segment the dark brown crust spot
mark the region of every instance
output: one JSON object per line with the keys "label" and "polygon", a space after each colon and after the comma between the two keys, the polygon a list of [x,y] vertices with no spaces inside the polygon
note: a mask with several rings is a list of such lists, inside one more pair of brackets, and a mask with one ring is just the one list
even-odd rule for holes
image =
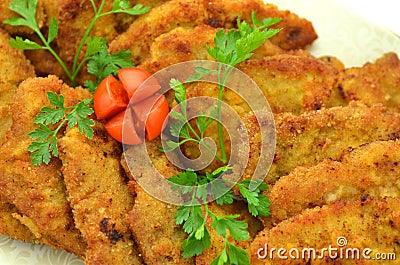
{"label": "dark brown crust spot", "polygon": [[109,225],[109,218],[103,218],[100,222],[100,231],[104,233],[108,238],[110,241],[110,243],[115,245],[119,240],[123,239],[123,234],[122,234],[118,231],[115,228],[115,223],[111,224],[111,228]]}

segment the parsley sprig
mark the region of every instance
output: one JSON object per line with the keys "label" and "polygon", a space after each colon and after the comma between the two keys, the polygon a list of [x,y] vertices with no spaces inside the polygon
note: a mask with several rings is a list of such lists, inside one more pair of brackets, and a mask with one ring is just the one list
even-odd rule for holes
{"label": "parsley sprig", "polygon": [[[92,81],[86,81],[85,84],[90,91],[94,93],[101,80],[110,74],[114,74],[121,68],[134,66],[130,51],[121,51],[115,54],[108,54],[106,40],[102,38],[89,36],[97,20],[105,16],[118,13],[125,13],[131,15],[138,15],[143,14],[149,11],[149,7],[145,7],[140,4],[131,7],[128,0],[114,0],[112,10],[107,12],[103,12],[105,0],[101,0],[98,6],[94,0],[89,0],[94,10],[94,16],[87,28],[79,44],[74,57],[74,61],[71,70],[51,46],[58,33],[58,23],[54,18],[50,22],[47,35],[41,31],[36,20],[36,15],[38,0],[14,0],[9,3],[8,8],[21,16],[5,20],[4,23],[14,26],[25,26],[30,28],[39,36],[41,43],[19,37],[11,38],[9,42],[12,47],[24,50],[33,50],[40,49],[47,50],[54,56],[65,72],[73,86],[77,86],[76,79],[83,66],[88,62],[88,72],[95,75],[97,79],[96,83]],[[48,164],[52,156],[58,157],[57,136],[60,131],[67,123],[69,127],[78,126],[79,131],[89,138],[93,138],[93,131],[91,127],[95,122],[87,116],[92,114],[93,110],[90,106],[92,103],[92,99],[87,99],[80,102],[74,106],[64,107],[64,96],[59,96],[52,92],[48,92],[47,95],[52,107],[43,107],[33,122],[38,124],[39,128],[29,134],[33,141],[28,148],[33,165]],[[80,56],[84,47],[86,47],[85,54],[80,61]]]}
{"label": "parsley sprig", "polygon": [[[90,32],[98,19],[105,16],[117,13],[124,13],[132,15],[138,15],[143,14],[149,11],[149,7],[143,7],[140,3],[132,7],[131,8],[128,0],[114,0],[112,10],[107,12],[103,12],[105,0],[102,0],[99,6],[97,6],[94,0],[90,0],[95,14],[91,22],[88,26],[79,44],[75,55],[73,64],[70,70],[65,63],[51,46],[52,41],[58,36],[58,23],[54,18],[50,21],[48,33],[46,38],[44,33],[42,33],[37,23],[35,15],[37,10],[38,0],[15,0],[9,3],[9,9],[20,15],[22,17],[15,17],[5,20],[4,23],[14,26],[26,26],[33,30],[38,36],[42,43],[38,43],[31,40],[18,37],[10,39],[10,44],[12,47],[24,50],[31,50],[42,49],[47,50],[51,53],[61,66],[70,80],[73,86],[76,86],[76,79],[78,74],[87,61],[102,50],[103,44],[101,38],[95,37],[91,39],[89,37]],[[80,62],[79,60],[81,52],[86,43],[87,46],[84,58]]]}
{"label": "parsley sprig", "polygon": [[[238,186],[240,195],[247,201],[249,212],[254,216],[268,217],[270,203],[268,198],[260,193],[269,187],[261,180],[244,180],[237,183],[222,178],[223,174],[231,169],[228,164],[202,176],[189,168],[168,180],[174,190],[180,190],[182,197],[187,199],[186,203],[179,207],[175,218],[176,224],[181,225],[189,237],[182,244],[183,257],[191,257],[202,254],[211,244],[211,238],[206,224],[209,217],[212,222],[212,227],[224,239],[225,245],[224,249],[211,264],[216,265],[234,264],[246,265],[250,264],[248,253],[229,241],[228,234],[235,240],[246,240],[250,237],[247,230],[248,224],[244,221],[237,219],[241,216],[237,214],[224,216],[220,216],[214,213],[208,205],[209,201],[214,199],[218,205],[232,204],[236,196],[231,189],[234,185]],[[218,77],[218,102],[207,115],[200,112],[196,120],[195,127],[190,123],[187,116],[186,91],[185,85],[175,79],[170,79],[170,87],[175,91],[175,100],[179,105],[178,111],[172,111],[171,116],[175,121],[170,126],[170,134],[178,140],[170,140],[166,142],[167,147],[163,151],[168,152],[179,147],[186,142],[194,142],[204,147],[213,154],[215,158],[223,163],[227,163],[227,157],[225,149],[222,125],[222,113],[221,109],[224,89],[231,73],[236,65],[250,58],[255,50],[259,47],[269,38],[278,33],[280,29],[267,28],[279,22],[281,18],[267,18],[259,21],[254,11],[252,15],[252,27],[247,22],[237,19],[238,30],[232,29],[228,31],[222,30],[218,31],[214,40],[215,44],[214,48],[206,47],[209,54],[220,63],[217,71],[200,67],[195,68],[195,73],[184,82],[196,82],[205,76],[216,72]],[[210,150],[204,140],[205,131],[214,121],[218,121],[218,134],[221,157]]]}
{"label": "parsley sprig", "polygon": [[53,92],[47,92],[47,96],[50,102],[53,107],[43,107],[40,112],[33,121],[40,126],[28,135],[35,140],[30,145],[27,150],[31,153],[30,157],[33,165],[39,165],[43,163],[47,164],[51,161],[51,156],[58,157],[57,134],[66,124],[70,127],[78,126],[78,130],[90,139],[93,137],[93,129],[90,127],[94,125],[94,121],[87,117],[95,111],[90,107],[91,99],[87,99],[80,102],[77,105],[65,107],[64,104],[64,97]]}
{"label": "parsley sprig", "polygon": [[[206,248],[210,247],[211,243],[210,235],[206,224],[209,217],[212,222],[212,228],[224,239],[225,245],[223,250],[220,254],[211,264],[236,264],[241,265],[250,264],[247,252],[229,241],[228,235],[238,241],[249,239],[248,225],[245,221],[239,220],[239,214],[221,216],[214,213],[207,204],[207,199],[215,199],[218,205],[232,204],[235,197],[229,185],[231,182],[221,178],[222,174],[231,169],[231,166],[225,166],[205,175],[199,175],[191,169],[182,172],[168,180],[174,190],[180,189],[182,195],[188,199],[186,203],[178,208],[178,212],[175,216],[176,224],[183,225],[183,229],[188,235],[188,237],[182,244],[183,257],[188,258],[203,253]],[[267,185],[263,183],[259,183],[258,188],[253,191],[249,190],[250,181],[245,180],[238,183],[241,195],[247,200],[250,213],[256,216],[269,216],[269,200],[260,192],[267,189]]]}

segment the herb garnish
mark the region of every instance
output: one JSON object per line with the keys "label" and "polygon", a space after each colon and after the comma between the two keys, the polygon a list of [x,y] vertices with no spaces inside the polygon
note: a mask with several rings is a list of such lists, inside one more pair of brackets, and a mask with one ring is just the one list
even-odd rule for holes
{"label": "herb garnish", "polygon": [[[33,30],[38,36],[43,44],[19,37],[11,38],[9,42],[12,47],[24,50],[33,50],[40,49],[47,50],[54,56],[65,72],[73,86],[77,86],[76,79],[78,74],[84,65],[88,62],[88,72],[94,74],[97,78],[97,82],[87,81],[84,83],[90,91],[94,93],[96,88],[102,79],[110,74],[114,74],[121,68],[134,66],[130,51],[121,51],[115,54],[108,54],[106,40],[98,37],[89,37],[90,32],[98,19],[105,16],[117,13],[125,13],[131,15],[138,15],[143,14],[149,11],[149,7],[144,7],[140,4],[130,7],[129,0],[114,0],[112,10],[107,12],[103,12],[105,0],[101,0],[99,7],[94,0],[89,0],[94,10],[94,16],[91,22],[88,26],[80,42],[76,51],[72,68],[69,70],[66,64],[51,46],[51,44],[58,34],[58,23],[54,18],[50,22],[47,37],[41,31],[36,20],[35,14],[37,10],[38,0],[14,0],[8,4],[9,9],[20,15],[22,17],[13,17],[2,22],[15,26],[26,26]],[[58,157],[57,135],[61,128],[66,124],[70,127],[77,125],[80,132],[91,139],[93,135],[92,127],[95,121],[87,117],[92,114],[93,110],[90,106],[92,103],[92,98],[86,99],[74,106],[64,107],[64,96],[59,96],[52,92],[48,92],[47,95],[52,107],[44,107],[33,121],[40,126],[35,131],[30,133],[29,136],[34,139],[28,148],[33,165],[49,164],[51,156]],[[85,45],[86,47],[85,53],[83,59],[79,61],[80,55]],[[48,127],[55,127],[54,131]]]}
{"label": "herb garnish", "polygon": [[[230,187],[237,184],[241,195],[247,202],[249,212],[254,216],[261,216],[268,217],[270,203],[268,198],[260,192],[267,190],[268,186],[260,180],[244,180],[237,183],[222,178],[221,175],[232,168],[228,165],[216,169],[211,173],[207,172],[205,176],[198,174],[191,169],[187,169],[168,180],[174,190],[180,190],[183,197],[189,199],[184,205],[179,207],[175,218],[176,224],[183,225],[183,229],[189,236],[182,244],[183,256],[187,258],[203,253],[211,244],[211,239],[206,224],[207,219],[211,217],[213,229],[224,238],[225,246],[221,253],[211,264],[216,265],[232,264],[243,265],[250,264],[248,253],[242,249],[229,242],[227,231],[234,240],[245,240],[249,238],[249,234],[247,230],[248,225],[245,221],[237,220],[240,215],[217,216],[208,206],[208,199],[215,199],[218,205],[233,204],[234,195]],[[218,77],[218,105],[212,109],[210,114],[199,113],[196,122],[196,129],[189,123],[186,112],[186,87],[176,79],[170,79],[170,87],[175,91],[175,100],[178,104],[179,112],[173,110],[170,116],[176,121],[170,125],[170,132],[178,141],[170,140],[166,142],[167,147],[162,151],[169,152],[188,142],[194,142],[200,145],[213,154],[216,159],[223,163],[227,164],[227,157],[224,145],[222,123],[218,121],[218,134],[221,156],[219,156],[210,149],[204,141],[204,133],[212,122],[222,120],[221,103],[225,86],[234,66],[248,59],[253,55],[253,51],[262,45],[264,41],[278,33],[281,29],[268,29],[268,27],[279,22],[281,18],[268,18],[261,21],[257,19],[255,12],[252,12],[252,26],[238,18],[238,30],[232,29],[228,31],[222,30],[218,31],[214,40],[215,44],[213,48],[207,47],[207,51],[216,61],[220,62],[218,70],[212,70],[201,67],[194,68],[196,73],[189,77],[185,82],[194,82],[207,75],[216,72]],[[256,189],[250,191],[249,184]]]}
{"label": "herb garnish", "polygon": [[[10,45],[15,48],[25,50],[32,50],[41,49],[48,50],[55,58],[62,67],[74,87],[76,84],[76,77],[85,63],[102,50],[103,42],[100,37],[95,37],[89,40],[89,35],[95,24],[98,19],[105,16],[117,13],[126,13],[132,15],[138,15],[143,14],[149,11],[149,7],[143,7],[140,3],[132,7],[131,8],[128,0],[114,0],[113,5],[113,9],[110,11],[102,13],[105,4],[105,0],[102,0],[99,6],[97,7],[94,0],[90,0],[95,14],[91,22],[88,26],[80,42],[75,55],[72,69],[69,69],[65,63],[51,46],[51,42],[58,36],[58,22],[53,18],[50,22],[47,39],[38,26],[35,15],[38,3],[38,0],[15,0],[9,3],[9,9],[20,15],[22,17],[15,17],[2,21],[13,26],[26,26],[33,30],[39,37],[43,44],[19,37],[13,38],[10,39]],[[86,43],[86,52],[84,58],[79,63],[79,56]]]}

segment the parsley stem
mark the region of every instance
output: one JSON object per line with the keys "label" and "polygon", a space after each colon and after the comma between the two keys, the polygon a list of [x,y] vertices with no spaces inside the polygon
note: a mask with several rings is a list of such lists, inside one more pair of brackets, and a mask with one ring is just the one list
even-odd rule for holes
{"label": "parsley stem", "polygon": [[218,99],[217,109],[218,121],[218,129],[219,143],[221,151],[221,155],[222,157],[221,162],[225,163],[227,162],[227,158],[223,133],[223,129],[221,121],[222,121],[222,106],[223,94],[227,80],[231,73],[234,67],[220,63],[218,67],[218,86],[219,90]]}
{"label": "parsley stem", "polygon": [[39,28],[36,25],[33,29],[39,37],[45,46],[44,47],[45,49],[49,51],[61,66],[69,78],[71,79],[71,74],[69,70],[64,62],[53,49],[50,45],[50,44],[43,35]]}
{"label": "parsley stem", "polygon": [[73,64],[72,71],[71,81],[75,87],[77,81],[75,81],[77,74],[78,76],[79,71],[82,66],[82,64],[79,65],[79,68],[78,66],[78,62],[80,54],[87,39],[90,33],[93,28],[95,23],[101,16],[101,12],[104,6],[106,0],[102,0],[100,5],[98,9],[96,7],[95,3],[92,1],[90,1],[92,4],[95,15],[93,19],[86,30],[80,42],[77,50],[75,56]]}

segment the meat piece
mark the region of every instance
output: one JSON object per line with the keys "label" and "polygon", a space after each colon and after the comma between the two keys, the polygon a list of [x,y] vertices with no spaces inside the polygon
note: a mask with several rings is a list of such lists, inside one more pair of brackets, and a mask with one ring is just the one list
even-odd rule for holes
{"label": "meat piece", "polygon": [[[183,259],[180,251],[182,242],[186,239],[187,235],[180,226],[176,225],[174,216],[177,212],[177,206],[163,202],[160,198],[165,198],[169,195],[162,190],[158,190],[158,185],[154,182],[148,184],[154,187],[153,192],[157,192],[158,199],[144,190],[137,182],[139,178],[147,185],[146,179],[152,182],[153,171],[143,155],[138,155],[140,146],[132,146],[125,151],[121,162],[127,174],[131,180],[131,184],[136,192],[135,203],[128,216],[129,225],[137,241],[141,253],[146,264],[194,264],[194,258]],[[168,178],[178,173],[177,169],[170,163],[166,157],[158,148],[162,144],[157,140],[146,143],[149,156],[152,165],[161,173],[163,177]],[[172,193],[172,190],[168,189],[167,192]]]}
{"label": "meat piece", "polygon": [[128,30],[124,33],[118,36],[110,45],[110,51],[114,52],[126,49],[130,50],[135,57],[136,64],[141,62],[147,57],[152,42],[159,36],[177,27],[192,27],[203,24],[218,28],[222,27],[231,28],[235,26],[237,17],[247,21],[251,21],[251,12],[255,11],[260,19],[266,17],[281,17],[282,21],[275,26],[283,28],[281,32],[272,38],[271,42],[284,49],[295,49],[302,48],[312,43],[317,37],[311,23],[288,11],[279,11],[274,5],[266,4],[256,0],[236,1],[227,0],[221,1],[187,0],[173,0],[152,9],[148,15],[141,17],[134,21]]}
{"label": "meat piece", "polygon": [[0,194],[0,234],[9,236],[10,238],[26,242],[33,243],[41,243],[41,240],[36,237],[28,228],[15,218],[19,216],[18,211],[14,205],[8,203],[5,197]]}
{"label": "meat piece", "polygon": [[[348,150],[377,140],[393,140],[399,138],[400,118],[400,114],[389,111],[381,105],[376,105],[368,107],[361,103],[353,102],[349,106],[343,107],[338,107],[316,111],[307,112],[299,116],[295,116],[289,113],[283,113],[275,116],[276,136],[276,142],[275,157],[270,170],[265,180],[268,183],[273,183],[281,177],[290,173],[296,166],[309,165],[314,165],[327,158],[338,159]],[[257,164],[259,152],[261,146],[260,133],[255,115],[249,115],[244,118],[250,137],[250,146],[251,158],[244,174],[244,178],[250,178]]]}
{"label": "meat piece", "polygon": [[358,200],[363,194],[368,194],[375,197],[383,197],[387,196],[396,197],[400,197],[399,182],[400,184],[400,169],[398,165],[400,162],[400,142],[396,141],[380,141],[362,146],[344,155],[338,161],[332,160],[325,160],[314,166],[310,167],[299,167],[294,169],[290,174],[280,178],[272,187],[268,193],[271,203],[271,219],[268,218],[262,219],[267,222],[278,223],[283,220],[299,214],[302,210],[331,203],[336,200]]}
{"label": "meat piece", "polygon": [[30,78],[23,82],[17,89],[12,102],[12,115],[13,123],[11,129],[7,135],[6,141],[0,149],[0,193],[6,198],[8,203],[15,205],[20,215],[19,220],[31,230],[35,236],[55,248],[62,248],[77,255],[82,257],[86,246],[79,232],[74,226],[70,207],[65,195],[65,189],[61,173],[61,162],[54,157],[48,165],[32,166],[27,149],[32,140],[27,134],[35,130],[34,119],[42,107],[49,104],[46,92],[51,91],[57,93],[62,93],[65,97],[65,106],[75,105],[79,101],[90,96],[89,92],[80,88],[73,89],[65,85],[53,75],[47,78]]}
{"label": "meat piece", "polygon": [[[388,264],[389,259],[381,262],[374,260],[377,253],[383,253],[387,254],[399,252],[400,226],[399,208],[400,202],[399,198],[374,198],[363,195],[359,200],[350,202],[338,201],[326,206],[306,210],[301,214],[282,222],[273,229],[260,232],[252,244],[250,250],[251,264],[343,264]],[[282,256],[286,256],[288,259],[278,258],[278,252]],[[370,260],[364,259],[363,254],[372,259]],[[270,251],[274,252],[271,259]],[[289,258],[293,256],[299,258]]]}
{"label": "meat piece", "polygon": [[92,140],[81,134],[77,128],[68,129],[65,135],[60,141],[60,155],[63,165],[62,170],[66,187],[67,196],[72,208],[76,226],[81,232],[88,246],[85,255],[85,264],[143,264],[131,235],[126,220],[126,215],[133,205],[133,199],[130,194],[119,162],[121,153],[119,143],[110,137],[101,124],[97,123],[94,128],[94,136]]}
{"label": "meat piece", "polygon": [[334,92],[329,105],[331,106],[344,105],[353,100],[358,100],[362,101],[369,106],[376,103],[380,103],[386,106],[390,109],[396,111],[400,111],[400,61],[396,53],[387,53],[373,63],[367,63],[363,66],[344,69],[338,76],[338,80],[334,88]]}
{"label": "meat piece", "polygon": [[[178,27],[166,33],[162,34],[154,40],[150,47],[150,56],[139,66],[150,72],[156,72],[168,66],[185,61],[196,60],[213,60],[206,50],[206,46],[213,47],[216,34],[221,29],[212,27],[207,25],[200,25],[190,28]],[[299,55],[310,56],[307,51],[303,50],[287,51],[273,44],[268,40],[266,40],[261,47],[254,51],[253,59],[260,59],[267,56],[286,53]]]}
{"label": "meat piece", "polygon": [[0,63],[1,67],[0,72],[0,83],[6,83],[8,82],[12,84],[17,85],[22,81],[30,77],[34,77],[35,75],[34,69],[30,63],[25,57],[23,51],[15,49],[10,46],[9,41],[10,37],[4,30],[0,29],[0,45],[1,49],[0,56]]}

